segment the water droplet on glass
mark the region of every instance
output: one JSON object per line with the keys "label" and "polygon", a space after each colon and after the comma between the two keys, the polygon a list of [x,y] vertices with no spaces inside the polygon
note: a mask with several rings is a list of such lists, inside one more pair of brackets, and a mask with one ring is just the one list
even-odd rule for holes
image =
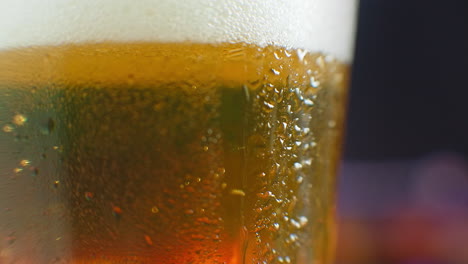
{"label": "water droplet on glass", "polygon": [[314,88],[318,88],[320,86],[320,82],[319,81],[315,79],[316,78],[312,76],[311,78],[310,76],[310,86]]}
{"label": "water droplet on glass", "polygon": [[151,211],[154,215],[155,214],[159,213],[159,208],[157,206],[153,206],[151,209]]}
{"label": "water droplet on glass", "polygon": [[274,109],[275,105],[269,102],[265,101],[264,104],[266,108],[267,112],[270,112]]}
{"label": "water droplet on glass", "polygon": [[203,148],[203,152],[204,150],[205,152],[209,150],[209,147],[208,146],[204,146]]}
{"label": "water droplet on glass", "polygon": [[309,99],[305,99],[304,102],[305,105],[308,106],[314,106],[314,102],[313,101]]}
{"label": "water droplet on glass", "polygon": [[123,212],[121,208],[117,206],[112,206],[113,215],[116,217],[120,217],[122,213]]}
{"label": "water droplet on glass", "polygon": [[250,93],[249,89],[247,85],[243,85],[244,97],[245,95],[246,101],[250,101]]}
{"label": "water droplet on glass", "polygon": [[221,186],[222,189],[225,189],[227,187],[227,183],[222,183]]}
{"label": "water droplet on glass", "polygon": [[20,163],[21,166],[26,167],[30,165],[30,161],[25,159],[23,160],[21,160]]}
{"label": "water droplet on glass", "polygon": [[324,68],[325,66],[325,60],[323,56],[318,56],[320,57],[317,57],[316,61],[316,65],[320,67],[320,68]]}
{"label": "water droplet on glass", "polygon": [[14,131],[14,130],[13,126],[9,125],[5,125],[3,128],[3,130],[4,132],[9,133],[13,131]]}
{"label": "water droplet on glass", "polygon": [[19,173],[23,171],[23,169],[21,168],[16,168],[13,170],[15,173]]}
{"label": "water droplet on glass", "polygon": [[284,258],[286,263],[291,263],[291,258],[288,256],[287,256]]}
{"label": "water droplet on glass", "polygon": [[190,209],[188,209],[184,211],[185,214],[190,215],[194,214],[194,210]]}
{"label": "water droplet on glass", "polygon": [[135,76],[132,74],[128,74],[127,79],[127,84],[131,86],[132,85],[135,83]]}
{"label": "water droplet on glass", "polygon": [[274,51],[276,52],[273,52],[274,57],[278,60],[282,59],[281,58],[281,57],[278,53],[278,51]]}
{"label": "water droplet on glass", "polygon": [[43,125],[40,130],[42,135],[48,135],[52,133],[54,131],[55,127],[55,121],[51,118],[49,118],[46,124]]}
{"label": "water droplet on glass", "polygon": [[302,227],[306,225],[307,225],[308,222],[308,218],[304,216],[300,216],[298,219],[300,224]]}
{"label": "water droplet on glass", "polygon": [[308,52],[305,50],[301,49],[297,49],[297,55],[300,61],[303,61]]}
{"label": "water droplet on glass", "polygon": [[301,228],[301,226],[299,222],[294,219],[291,219],[290,221],[291,225],[295,227],[295,228],[299,228],[297,229]]}
{"label": "water droplet on glass", "polygon": [[26,123],[27,119],[24,115],[20,114],[18,114],[13,117],[13,123],[18,126],[22,126]]}
{"label": "water droplet on glass", "polygon": [[87,201],[91,201],[93,199],[94,195],[92,192],[85,192],[85,195],[84,193],[85,198]]}
{"label": "water droplet on glass", "polygon": [[273,227],[277,230],[279,230],[280,226],[280,224],[278,223],[273,223]]}
{"label": "water droplet on glass", "polygon": [[37,176],[39,173],[39,169],[37,168],[32,168],[32,172],[31,175],[33,176]]}
{"label": "water droplet on glass", "polygon": [[231,192],[232,195],[244,196],[246,195],[244,191],[239,189],[232,189]]}
{"label": "water droplet on glass", "polygon": [[299,237],[295,234],[293,233],[294,234],[290,234],[289,237],[290,242],[294,242],[298,240]]}
{"label": "water droplet on glass", "polygon": [[336,121],[332,120],[328,121],[328,127],[331,128],[335,128],[336,126]]}
{"label": "water droplet on glass", "polygon": [[58,188],[60,183],[61,182],[57,180],[53,182],[55,183],[53,184],[55,188]]}
{"label": "water droplet on glass", "polygon": [[303,176],[299,176],[296,178],[296,182],[300,184],[301,183],[302,183],[304,179]]}
{"label": "water droplet on glass", "polygon": [[300,169],[304,166],[300,163],[296,162],[295,164],[294,162],[294,168],[296,169]]}
{"label": "water droplet on glass", "polygon": [[9,236],[7,237],[6,238],[6,242],[10,245],[14,244],[15,240],[16,242],[16,237],[14,236]]}
{"label": "water droplet on glass", "polygon": [[272,68],[271,70],[274,75],[279,75],[280,73],[281,72],[277,70]]}
{"label": "water droplet on glass", "polygon": [[144,237],[146,243],[150,246],[154,245],[153,244],[153,242],[150,236],[146,235]]}

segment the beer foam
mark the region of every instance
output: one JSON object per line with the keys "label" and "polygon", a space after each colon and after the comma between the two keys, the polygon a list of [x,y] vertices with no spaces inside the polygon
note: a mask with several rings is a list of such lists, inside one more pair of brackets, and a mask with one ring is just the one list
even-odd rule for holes
{"label": "beer foam", "polygon": [[1,0],[0,5],[0,49],[5,49],[41,45],[57,45],[69,43],[81,43],[114,41],[119,42],[149,41],[166,42],[183,42],[188,41],[202,43],[244,42],[261,46],[276,45],[291,48],[303,48],[313,52],[322,52],[329,53],[344,61],[351,61],[353,53],[354,20],[356,0]]}

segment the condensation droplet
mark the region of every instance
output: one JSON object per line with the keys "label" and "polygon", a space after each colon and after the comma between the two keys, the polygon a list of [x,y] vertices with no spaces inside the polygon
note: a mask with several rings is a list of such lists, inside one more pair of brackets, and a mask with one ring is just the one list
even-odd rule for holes
{"label": "condensation droplet", "polygon": [[278,223],[273,223],[273,227],[277,230],[279,230],[280,226],[280,224]]}
{"label": "condensation droplet", "polygon": [[53,182],[55,183],[53,184],[55,188],[58,188],[60,183],[61,182],[57,180]]}
{"label": "condensation droplet", "polygon": [[22,126],[27,122],[27,118],[23,115],[22,114],[18,114],[13,117],[13,123],[18,126]]}
{"label": "condensation droplet", "polygon": [[250,93],[249,89],[247,85],[243,85],[244,96],[245,96],[247,102],[251,101],[250,100]]}
{"label": "condensation droplet", "polygon": [[332,120],[328,121],[328,127],[331,128],[335,128],[336,126],[336,121]]}
{"label": "condensation droplet", "polygon": [[30,161],[25,159],[20,161],[20,165],[23,167],[26,167],[30,165]]}
{"label": "condensation droplet", "polygon": [[[6,242],[10,245],[14,244],[16,240],[16,237],[14,236],[10,236],[6,237]],[[0,252],[0,258],[1,256],[1,250]]]}
{"label": "condensation droplet", "polygon": [[221,188],[224,189],[227,187],[227,183],[222,182],[224,183],[221,184]]}
{"label": "condensation droplet", "polygon": [[299,237],[295,234],[294,233],[289,235],[289,239],[292,243],[293,242],[297,241]]}
{"label": "condensation droplet", "polygon": [[272,73],[275,75],[279,75],[280,73],[281,72],[275,69],[271,69]]}
{"label": "condensation droplet", "polygon": [[310,86],[314,88],[318,88],[320,86],[320,82],[317,80],[316,79],[316,78],[312,76],[311,78],[310,76]]}
{"label": "condensation droplet", "polygon": [[300,163],[296,162],[295,164],[294,162],[294,168],[296,169],[300,169],[304,166]]}
{"label": "condensation droplet", "polygon": [[132,85],[135,83],[135,76],[132,74],[128,74],[127,79],[127,84],[131,86]]}
{"label": "condensation droplet", "polygon": [[270,111],[274,109],[275,105],[266,101],[265,100],[264,104],[268,111]]}
{"label": "condensation droplet", "polygon": [[232,189],[231,192],[232,195],[244,196],[246,195],[244,191],[240,189]]}
{"label": "condensation droplet", "polygon": [[300,184],[301,183],[302,183],[304,179],[303,176],[299,176],[296,178],[296,182]]}
{"label": "condensation droplet", "polygon": [[305,50],[301,49],[297,49],[297,55],[300,61],[303,61],[308,52]]}
{"label": "condensation droplet", "polygon": [[3,128],[3,131],[7,133],[13,132],[14,130],[13,126],[9,125],[5,125]]}
{"label": "condensation droplet", "polygon": [[87,201],[91,201],[93,199],[94,195],[92,192],[85,192],[85,195],[84,193],[85,198]]}
{"label": "condensation droplet", "polygon": [[291,258],[288,256],[287,256],[284,258],[286,263],[291,263]]}
{"label": "condensation droplet", "polygon": [[184,211],[185,214],[190,215],[194,214],[194,210],[190,209],[188,209]]}
{"label": "condensation droplet", "polygon": [[21,168],[16,168],[13,170],[15,173],[19,173],[23,171],[23,169]]}
{"label": "condensation droplet", "polygon": [[317,57],[316,61],[316,65],[320,67],[320,68],[324,68],[325,66],[325,61],[323,56],[318,56],[320,57]]}
{"label": "condensation droplet", "polygon": [[304,216],[300,216],[298,219],[300,224],[302,227],[306,225],[307,225],[308,222],[308,218]]}
{"label": "condensation droplet", "polygon": [[36,168],[32,168],[32,172],[31,175],[33,176],[37,176],[39,173],[39,169],[35,167]]}
{"label": "condensation droplet", "polygon": [[146,235],[144,237],[146,243],[150,246],[154,245],[153,244],[153,242],[150,236]]}
{"label": "condensation droplet", "polygon": [[43,135],[48,135],[52,133],[54,131],[55,127],[55,121],[51,118],[49,118],[46,124],[43,125],[40,130]]}
{"label": "condensation droplet", "polygon": [[294,227],[299,229],[300,227],[301,229],[301,226],[299,222],[294,219],[290,219],[290,222],[293,227],[294,225]]}
{"label": "condensation droplet", "polygon": [[203,152],[204,150],[205,152],[209,150],[209,147],[208,146],[204,146],[203,148]]}
{"label": "condensation droplet", "polygon": [[113,215],[116,217],[120,217],[122,213],[123,212],[121,208],[117,206],[112,206]]}
{"label": "condensation droplet", "polygon": [[151,209],[151,211],[154,215],[155,214],[159,213],[159,208],[157,206],[153,206]]}
{"label": "condensation droplet", "polygon": [[313,101],[309,99],[305,99],[304,102],[305,105],[308,106],[314,106],[314,102]]}

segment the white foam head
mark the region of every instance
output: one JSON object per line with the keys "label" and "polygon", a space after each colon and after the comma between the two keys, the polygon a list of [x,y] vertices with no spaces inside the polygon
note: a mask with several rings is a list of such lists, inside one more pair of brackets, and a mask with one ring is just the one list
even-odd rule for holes
{"label": "white foam head", "polygon": [[39,45],[57,45],[67,43],[114,41],[124,42],[133,41],[145,41],[176,42],[189,41],[202,43],[243,42],[255,44],[262,46],[272,44],[292,48],[304,48],[310,51],[329,53],[345,61],[352,60],[355,8],[356,0],[0,0],[0,49]]}

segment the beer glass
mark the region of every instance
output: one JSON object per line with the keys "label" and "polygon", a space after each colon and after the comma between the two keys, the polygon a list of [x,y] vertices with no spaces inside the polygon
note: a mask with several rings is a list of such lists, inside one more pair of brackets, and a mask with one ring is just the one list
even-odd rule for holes
{"label": "beer glass", "polygon": [[273,0],[258,1],[236,0],[49,0],[2,0],[0,7],[0,263],[32,264],[51,263],[156,263],[160,264],[201,263],[329,263],[334,237],[335,177],[340,150],[349,67],[351,61],[355,2],[351,0]]}

